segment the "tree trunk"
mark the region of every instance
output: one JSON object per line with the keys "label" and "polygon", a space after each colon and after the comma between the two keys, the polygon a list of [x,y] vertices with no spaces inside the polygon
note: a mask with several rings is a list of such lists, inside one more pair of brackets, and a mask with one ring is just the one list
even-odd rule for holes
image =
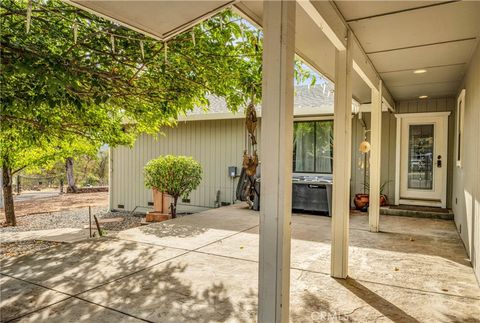
{"label": "tree trunk", "polygon": [[67,188],[67,192],[70,191],[74,193],[77,193],[77,188],[75,184],[75,181],[73,169],[73,159],[72,157],[68,157],[67,159],[66,157],[66,164],[65,164],[67,180],[68,187]]}
{"label": "tree trunk", "polygon": [[16,226],[16,220],[14,208],[13,192],[12,185],[12,178],[11,169],[4,165],[3,164],[2,171],[2,183],[4,203],[4,208],[6,220],[6,225]]}
{"label": "tree trunk", "polygon": [[174,200],[171,206],[171,210],[172,218],[176,218],[177,210],[177,206],[178,196],[174,196],[173,199]]}

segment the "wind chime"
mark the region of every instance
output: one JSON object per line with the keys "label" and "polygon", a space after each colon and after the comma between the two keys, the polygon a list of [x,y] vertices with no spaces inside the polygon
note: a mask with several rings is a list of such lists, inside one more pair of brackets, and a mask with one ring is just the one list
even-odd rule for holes
{"label": "wind chime", "polygon": [[[245,139],[245,149],[243,155],[243,161],[242,165],[243,169],[237,190],[237,198],[248,203],[250,208],[254,208],[254,202],[256,196],[259,199],[260,194],[258,185],[256,185],[257,179],[257,170],[259,163],[259,159],[257,153],[257,145],[256,132],[258,119],[257,118],[254,102],[255,102],[255,95],[254,88],[252,85],[251,94],[251,99],[246,109],[246,113],[245,126],[246,130]],[[259,49],[258,44],[260,37],[258,33],[255,44],[255,52],[258,54]],[[242,31],[242,38],[243,36],[243,29]]]}
{"label": "wind chime", "polygon": [[[362,123],[364,140],[360,143],[359,147],[359,151],[363,154],[363,160],[361,166],[363,170],[364,179],[364,183],[367,183],[368,172],[369,172],[368,154],[371,148],[370,144],[367,139],[367,133],[371,131],[367,129],[367,125],[363,119],[361,119]],[[366,193],[365,188],[364,186],[364,193]]]}
{"label": "wind chime", "polygon": [[259,196],[259,192],[255,184],[257,177],[256,177],[259,161],[256,148],[257,146],[256,134],[257,122],[258,121],[254,104],[254,98],[252,93],[252,98],[250,103],[246,109],[246,114],[245,125],[246,129],[245,142],[245,149],[243,155],[243,161],[242,165],[243,169],[242,175],[239,184],[242,188],[241,191],[241,195],[239,199],[247,202],[251,208],[253,208],[255,196]]}
{"label": "wind chime", "polygon": [[252,100],[246,110],[246,117],[245,124],[247,133],[246,136],[246,146],[244,151],[243,160],[243,168],[245,169],[248,176],[252,176],[256,175],[256,171],[258,164],[258,157],[256,148],[257,144],[256,136],[257,118],[256,111]]}

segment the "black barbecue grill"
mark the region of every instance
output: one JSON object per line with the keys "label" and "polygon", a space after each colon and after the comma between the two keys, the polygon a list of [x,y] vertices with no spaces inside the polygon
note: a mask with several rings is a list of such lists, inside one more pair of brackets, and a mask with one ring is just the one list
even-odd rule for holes
{"label": "black barbecue grill", "polygon": [[294,175],[292,179],[292,210],[320,213],[331,215],[332,175]]}
{"label": "black barbecue grill", "polygon": [[[310,212],[320,214],[325,214],[331,216],[332,194],[332,175],[299,175],[295,174],[292,178],[292,210],[297,211]],[[254,200],[253,209],[258,211],[260,208],[260,202],[259,197],[257,194]],[[255,185],[256,191],[260,192],[260,185],[261,179],[257,178],[255,181]]]}

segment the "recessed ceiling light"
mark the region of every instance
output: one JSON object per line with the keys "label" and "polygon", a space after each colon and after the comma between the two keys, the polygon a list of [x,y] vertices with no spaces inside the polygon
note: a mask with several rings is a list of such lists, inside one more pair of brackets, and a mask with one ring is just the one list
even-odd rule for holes
{"label": "recessed ceiling light", "polygon": [[422,74],[427,72],[427,70],[425,69],[420,69],[416,70],[412,73],[417,74]]}
{"label": "recessed ceiling light", "polygon": [[418,99],[425,99],[429,97],[426,95],[422,95],[418,97],[420,98]]}

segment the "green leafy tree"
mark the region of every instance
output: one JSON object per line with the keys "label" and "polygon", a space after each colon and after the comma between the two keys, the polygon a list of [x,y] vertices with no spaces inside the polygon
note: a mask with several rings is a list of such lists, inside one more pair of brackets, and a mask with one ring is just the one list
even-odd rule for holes
{"label": "green leafy tree", "polygon": [[149,188],[154,188],[160,192],[167,193],[173,197],[172,217],[176,218],[176,210],[178,198],[182,196],[187,197],[193,190],[197,188],[201,181],[202,177],[202,168],[200,164],[191,157],[166,155],[149,161],[144,168],[145,176],[145,185]]}
{"label": "green leafy tree", "polygon": [[[3,185],[7,223],[15,224],[11,179],[14,173],[29,167],[43,167],[59,160],[65,161],[85,152],[80,149],[96,150],[103,144],[114,146],[132,144],[139,133],[157,134],[164,126],[173,126],[178,116],[198,106],[207,108],[209,94],[225,98],[231,111],[251,101],[258,102],[261,97],[261,77],[262,33],[228,10],[203,22],[192,29],[164,43],[146,37],[131,30],[56,0],[35,0],[31,1],[3,0],[0,4],[0,51],[1,59],[0,88],[1,100],[0,104],[1,142],[0,163],[3,173]],[[310,74],[297,63],[296,68],[297,79],[307,79]]]}
{"label": "green leafy tree", "polygon": [[251,92],[260,93],[260,67],[261,45],[257,31],[242,26],[240,18],[227,11],[164,44],[55,0],[32,1],[30,30],[26,33],[26,21],[29,14],[27,1],[4,0],[0,3],[1,105],[0,163],[2,168],[7,223],[15,225],[12,190],[12,175],[26,168],[44,168],[59,160],[67,161],[105,144],[112,146],[132,143],[139,133],[157,134],[163,126],[174,126],[177,116],[199,106],[208,107],[208,95],[212,94],[226,98],[230,108],[234,110],[251,98]]}

